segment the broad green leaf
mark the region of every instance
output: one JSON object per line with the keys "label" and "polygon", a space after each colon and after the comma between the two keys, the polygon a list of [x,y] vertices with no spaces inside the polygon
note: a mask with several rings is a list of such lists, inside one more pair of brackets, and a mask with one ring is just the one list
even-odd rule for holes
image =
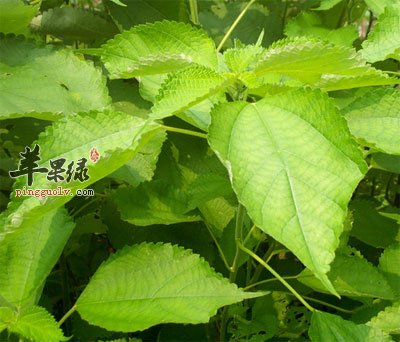
{"label": "broad green leaf", "polygon": [[323,341],[359,342],[361,341],[366,342],[374,342],[379,341],[381,342],[392,341],[390,337],[378,329],[373,328],[363,324],[356,324],[350,321],[345,320],[339,316],[319,311],[315,311],[312,316],[311,323],[308,333],[312,341],[318,342]]}
{"label": "broad green leaf", "polygon": [[33,29],[41,34],[50,35],[67,40],[86,41],[103,40],[111,38],[119,32],[116,26],[111,22],[96,14],[92,11],[85,10],[78,8],[66,7],[58,8],[48,10],[34,19],[32,25]]}
{"label": "broad green leaf", "polygon": [[386,333],[391,334],[400,334],[400,302],[396,302],[391,306],[386,307],[384,311],[382,311],[368,322],[367,325],[381,330]]}
{"label": "broad green leaf", "polygon": [[110,105],[105,81],[100,71],[91,64],[78,58],[70,50],[57,50],[49,46],[41,46],[32,41],[24,40],[20,37],[0,36],[0,48],[2,52],[0,56],[0,120],[12,117],[30,116],[48,120],[56,120],[64,115],[84,111],[102,109]]}
{"label": "broad green leaf", "polygon": [[359,240],[371,246],[378,248],[385,248],[396,241],[396,236],[399,234],[400,228],[397,221],[383,215],[383,213],[379,212],[372,202],[365,200],[358,199],[350,202],[350,208],[353,212],[353,227],[350,234]]}
{"label": "broad green leaf", "polygon": [[358,38],[358,31],[356,26],[349,26],[343,27],[333,30],[324,26],[321,17],[314,13],[301,12],[301,14],[287,23],[285,29],[285,34],[289,37],[296,37],[301,36],[312,37],[330,42],[337,45],[352,47],[352,43]]}
{"label": "broad green leaf", "polygon": [[40,296],[40,290],[44,283],[46,278],[56,263],[75,225],[68,216],[65,209],[57,209],[49,212],[32,224],[21,225],[13,234],[8,234],[0,244],[0,267],[2,271],[0,274],[0,294],[9,302],[16,306],[29,305],[36,304]]}
{"label": "broad green leaf", "polygon": [[105,1],[106,6],[109,10],[112,17],[125,31],[136,25],[149,23],[164,20],[188,21],[188,12],[185,0],[122,0],[124,7],[122,7],[114,2]]}
{"label": "broad green leaf", "polygon": [[159,119],[179,113],[223,91],[227,88],[229,84],[233,83],[234,79],[229,77],[225,77],[209,68],[201,66],[193,66],[169,75],[167,79],[162,85],[158,95],[157,96],[150,117],[154,119]]}
{"label": "broad green leaf", "polygon": [[85,320],[110,330],[127,332],[147,329],[147,328],[160,323],[206,323],[219,307],[237,302],[247,298],[257,297],[265,293],[245,293],[213,270],[204,259],[188,250],[168,244],[156,244],[144,243],[122,249],[101,265],[77,301],[77,310]]}
{"label": "broad green leaf", "polygon": [[161,149],[166,136],[165,132],[160,131],[155,134],[133,157],[130,161],[109,176],[111,177],[122,180],[133,186],[136,186],[145,181],[150,181],[153,176]]}
{"label": "broad green leaf", "polygon": [[[77,189],[85,188],[100,179],[110,174],[128,162],[152,136],[157,131],[158,127],[155,123],[114,111],[105,111],[103,112],[91,112],[74,115],[56,122],[40,135],[36,143],[40,146],[40,159],[38,166],[50,169],[49,161],[61,158],[67,159],[64,166],[65,170],[69,162],[74,161],[76,166],[77,161],[82,158],[86,158],[89,179],[83,182],[72,180],[68,183],[64,180],[57,183],[53,181],[48,181],[45,174],[35,174],[33,189],[56,189],[61,186],[70,193],[65,196],[39,197],[13,197],[8,209],[0,215],[0,222],[3,221],[3,233],[18,228],[25,221],[35,221],[47,212],[62,205],[72,199]],[[90,151],[93,147],[97,148],[101,158],[96,162],[90,160]],[[15,182],[14,189],[22,189],[26,184],[26,177],[22,176]]]}
{"label": "broad green leaf", "polygon": [[371,90],[348,105],[341,110],[345,115],[351,133],[364,144],[390,154],[400,154],[400,91],[392,88],[377,88]]}
{"label": "broad green leaf", "polygon": [[375,16],[379,16],[380,15],[384,12],[385,8],[393,4],[400,3],[399,0],[364,0],[365,2],[372,11]]}
{"label": "broad green leaf", "polygon": [[0,4],[0,32],[7,34],[7,33],[22,34],[28,34],[29,32],[28,26],[32,19],[37,13],[39,9],[39,5],[29,5],[20,0],[2,0]]}
{"label": "broad green leaf", "polygon": [[136,26],[130,30],[122,33],[102,46],[101,58],[110,74],[110,78],[132,78],[132,77],[167,73],[173,71],[186,67],[191,64],[195,63],[215,69],[217,64],[217,60],[214,43],[202,30],[193,27],[187,24],[167,21],[163,21],[150,24]]}
{"label": "broad green leaf", "polygon": [[398,242],[388,247],[387,247],[381,255],[379,261],[379,269],[382,271],[390,285],[391,285],[394,292],[395,292],[396,298],[400,298],[400,243]]}
{"label": "broad green leaf", "polygon": [[366,165],[348,131],[346,124],[328,97],[319,91],[298,90],[268,97],[256,103],[235,102],[217,106],[212,113],[212,122],[209,132],[209,143],[228,169],[235,192],[255,224],[268,234],[286,246],[333,292],[335,291],[326,276],[341,234],[349,200],[353,191],[366,170]]}
{"label": "broad green leaf", "polygon": [[344,0],[321,0],[320,6],[314,10],[328,10],[332,8],[336,5],[340,3],[340,2]]}
{"label": "broad green leaf", "polygon": [[381,153],[373,153],[372,158],[371,165],[375,168],[385,170],[393,173],[397,173],[400,174],[400,156],[398,155],[392,155]]}
{"label": "broad green leaf", "polygon": [[363,42],[361,53],[364,59],[372,63],[390,58],[400,60],[400,2],[391,6],[385,8],[384,13],[380,15],[376,24],[368,36],[367,40]]}
{"label": "broad green leaf", "polygon": [[248,70],[249,66],[256,62],[264,50],[261,46],[249,45],[242,48],[234,48],[226,50],[224,54],[224,60],[226,64],[232,72],[236,73],[240,73]]}
{"label": "broad green leaf", "polygon": [[113,195],[113,199],[117,206],[123,220],[138,226],[145,226],[157,224],[172,224],[182,222],[190,222],[202,220],[198,215],[186,213],[191,209],[188,206],[189,198],[181,189],[172,187],[164,181],[158,180],[149,183],[145,183],[136,188],[119,188]]}
{"label": "broad green leaf", "polygon": [[8,324],[8,328],[9,332],[18,334],[30,341],[41,342],[45,341],[48,342],[53,342],[66,341],[69,339],[64,336],[62,331],[59,327],[53,316],[43,308],[39,306],[30,306],[22,309],[18,314],[14,313],[12,320]]}
{"label": "broad green leaf", "polygon": [[368,65],[361,59],[359,54],[353,49],[341,46],[337,46],[320,41],[302,37],[296,37],[279,41],[273,44],[260,59],[254,70],[255,75],[259,77],[273,77],[273,83],[287,82],[289,80],[296,80],[304,83],[321,87],[326,90],[335,90],[352,88],[370,85],[375,85],[394,84],[398,83],[397,79],[388,76]]}
{"label": "broad green leaf", "polygon": [[[331,270],[327,275],[337,292],[342,295],[353,297],[367,297],[387,299],[393,299],[394,297],[392,289],[379,269],[374,266],[365,259],[356,250],[348,249],[337,252],[335,259],[331,265]],[[313,276],[309,270],[304,270],[300,275],[298,279],[302,283],[320,292],[327,292],[319,280]]]}

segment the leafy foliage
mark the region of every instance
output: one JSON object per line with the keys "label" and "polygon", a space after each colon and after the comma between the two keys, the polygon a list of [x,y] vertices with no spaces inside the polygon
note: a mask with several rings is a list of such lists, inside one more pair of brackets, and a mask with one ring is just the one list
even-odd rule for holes
{"label": "leafy foliage", "polygon": [[208,0],[48,0],[36,1],[4,0],[0,2],[0,245],[0,340],[70,341],[385,341],[398,340],[400,287],[400,229],[399,50],[399,1],[289,0]]}

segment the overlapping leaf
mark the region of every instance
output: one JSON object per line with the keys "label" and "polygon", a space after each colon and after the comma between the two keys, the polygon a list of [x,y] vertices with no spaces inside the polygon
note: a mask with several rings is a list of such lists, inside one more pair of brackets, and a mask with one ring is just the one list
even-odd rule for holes
{"label": "overlapping leaf", "polygon": [[381,256],[379,260],[379,268],[385,276],[389,284],[391,285],[396,297],[396,298],[400,298],[400,243],[395,243],[385,249]]}
{"label": "overlapping leaf", "polygon": [[[38,163],[39,167],[45,167],[49,169],[49,161],[61,158],[66,159],[65,170],[69,162],[74,161],[76,166],[76,161],[84,157],[88,160],[87,165],[89,179],[83,182],[73,179],[67,184],[65,179],[61,182],[48,181],[45,174],[36,174],[33,185],[34,189],[56,189],[59,185],[72,191],[65,196],[45,197],[25,197],[13,198],[7,211],[0,216],[0,221],[4,222],[4,231],[13,230],[18,227],[26,220],[37,220],[45,213],[69,201],[78,189],[84,188],[113,172],[130,160],[155,132],[158,126],[152,122],[113,111],[97,112],[82,113],[78,115],[70,115],[67,119],[56,122],[40,135],[37,143],[40,147],[41,159]],[[100,158],[96,163],[90,160],[90,151],[94,146],[100,154]],[[16,181],[14,189],[22,189],[26,184],[26,177],[22,176]]]}
{"label": "overlapping leaf", "polygon": [[39,5],[29,5],[25,3],[21,0],[2,0],[0,4],[0,32],[5,33],[24,34],[28,34],[29,30],[28,26],[34,16],[35,16],[39,9]]}
{"label": "overlapping leaf", "polygon": [[366,324],[372,327],[378,328],[386,333],[391,334],[400,334],[400,302],[396,302],[391,306],[386,307],[384,311],[380,312],[377,316],[374,317]]}
{"label": "overlapping leaf", "polygon": [[114,255],[106,262],[101,265],[80,297],[77,302],[77,309],[81,316],[89,322],[113,331],[132,331],[143,330],[151,326],[162,323],[206,323],[219,307],[262,295],[263,293],[248,293],[244,292],[215,272],[202,258],[188,250],[167,244],[156,244],[143,243],[143,244],[125,248]]}
{"label": "overlapping leaf", "polygon": [[400,91],[392,88],[377,88],[368,92],[363,96],[358,98],[343,109],[349,127],[352,134],[364,144],[390,154],[400,154]]}
{"label": "overlapping leaf", "polygon": [[74,56],[72,52],[67,50],[56,50],[48,46],[38,46],[35,42],[24,40],[20,37],[13,37],[0,35],[0,48],[2,52],[0,56],[0,119],[24,116],[30,116],[51,120],[59,118],[64,115],[84,111],[102,109],[109,105],[109,99],[105,81],[100,70],[96,69],[93,65]]}
{"label": "overlapping leaf", "polygon": [[369,35],[367,40],[363,42],[361,53],[366,60],[372,63],[390,58],[400,60],[400,3],[397,3],[389,6],[385,9],[384,13],[379,16],[378,21]]}
{"label": "overlapping leaf", "polygon": [[204,32],[187,24],[167,21],[163,21],[150,24],[136,26],[130,30],[122,33],[106,43],[102,48],[102,59],[112,78],[131,78],[137,76],[160,74],[178,70],[194,63],[206,66],[215,69],[217,64],[217,60],[214,43]]}
{"label": "overlapping leaf", "polygon": [[327,97],[320,92],[307,90],[300,90],[269,97],[252,104],[241,102],[218,105],[212,113],[212,122],[209,133],[210,144],[230,172],[231,180],[239,199],[256,225],[285,245],[308,267],[323,281],[325,286],[335,292],[326,275],[329,270],[329,265],[334,258],[334,251],[338,245],[338,238],[342,230],[348,202],[354,189],[366,170],[366,166],[356,146],[352,140],[345,122]]}

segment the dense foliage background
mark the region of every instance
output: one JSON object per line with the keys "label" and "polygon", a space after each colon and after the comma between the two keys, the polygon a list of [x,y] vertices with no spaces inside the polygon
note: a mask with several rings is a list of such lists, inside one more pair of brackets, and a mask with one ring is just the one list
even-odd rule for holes
{"label": "dense foliage background", "polygon": [[[400,2],[392,0],[256,0],[247,1],[153,0],[0,0],[0,207],[0,340],[70,341],[381,341],[400,340],[400,97],[398,89],[400,52]],[[35,173],[30,187],[28,177],[11,173],[24,168],[24,157],[38,151],[32,166],[54,170],[50,173]],[[60,186],[71,191],[71,196],[23,196],[23,189],[56,189]],[[83,188],[94,189],[94,196],[73,196]],[[56,168],[63,179],[53,175]]]}

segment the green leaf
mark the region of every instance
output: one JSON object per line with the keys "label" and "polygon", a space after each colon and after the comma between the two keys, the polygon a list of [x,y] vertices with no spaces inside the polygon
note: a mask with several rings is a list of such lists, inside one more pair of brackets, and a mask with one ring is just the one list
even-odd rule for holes
{"label": "green leaf", "polygon": [[[345,250],[339,250],[334,261],[331,265],[331,269],[328,276],[334,287],[339,294],[352,297],[367,297],[387,299],[392,299],[394,298],[392,289],[381,272],[364,258],[358,251],[349,248]],[[319,280],[315,278],[309,270],[304,270],[300,275],[298,279],[302,283],[320,292],[326,292],[324,286]]]}
{"label": "green leaf", "polygon": [[374,153],[372,156],[371,165],[375,168],[391,172],[400,174],[400,156],[398,155],[392,155],[381,153]]}
{"label": "green leaf", "polygon": [[2,271],[0,274],[0,293],[6,300],[16,306],[31,305],[36,304],[40,296],[40,293],[46,278],[56,263],[75,225],[68,216],[65,209],[60,209],[49,212],[34,223],[20,226],[13,234],[8,234],[0,245],[0,267]]}
{"label": "green leaf", "polygon": [[32,41],[25,40],[21,37],[13,37],[0,35],[0,48],[2,52],[0,56],[0,120],[12,117],[30,116],[48,120],[56,120],[64,115],[78,112],[106,108],[109,104],[109,99],[105,81],[100,71],[91,64],[75,56],[71,50],[57,50],[49,46],[41,46]]}
{"label": "green leaf", "polygon": [[7,34],[7,33],[22,34],[28,34],[29,32],[28,26],[32,19],[37,13],[39,9],[39,5],[26,5],[23,1],[19,0],[2,0],[0,4],[0,32]]}
{"label": "green leaf", "polygon": [[112,22],[108,21],[100,16],[95,14],[95,12],[81,9],[80,8],[64,7],[60,8],[58,7],[49,10],[34,19],[32,26],[33,29],[41,34],[48,35],[52,35],[56,37],[68,40],[85,41],[103,40],[111,38],[119,32],[117,27]]}
{"label": "green leaf", "polygon": [[371,246],[378,248],[384,248],[395,242],[400,229],[398,223],[394,220],[385,216],[375,208],[373,202],[365,200],[358,199],[350,202],[350,209],[353,210],[353,219],[354,217],[353,227],[350,234],[359,240]]}
{"label": "green leaf", "polygon": [[[89,179],[83,182],[72,180],[68,183],[64,180],[60,182],[48,181],[45,174],[36,174],[34,180],[34,189],[56,189],[61,186],[70,193],[65,196],[39,197],[14,197],[7,210],[0,215],[0,222],[4,221],[3,233],[17,228],[26,220],[36,220],[49,211],[62,205],[72,199],[77,189],[82,189],[117,170],[131,159],[152,136],[157,131],[159,126],[152,122],[148,121],[122,113],[113,111],[105,111],[103,112],[91,112],[74,115],[56,122],[40,135],[37,143],[40,147],[41,159],[38,163],[39,167],[50,168],[49,161],[61,158],[67,159],[64,168],[72,161],[76,162],[83,157],[88,160],[87,165]],[[90,151],[94,146],[100,154],[100,159],[95,163],[90,160]],[[26,184],[26,177],[22,176],[15,182],[14,189],[22,189]]]}
{"label": "green leaf", "polygon": [[367,40],[363,42],[362,47],[361,54],[367,61],[372,63],[390,58],[400,60],[400,3],[391,5],[385,9],[384,13],[380,15],[376,24],[368,36]]}
{"label": "green leaf", "polygon": [[156,244],[144,243],[122,249],[101,265],[77,301],[77,309],[82,317],[92,323],[110,330],[127,332],[147,329],[147,328],[160,323],[206,323],[219,307],[237,302],[247,298],[257,297],[265,293],[245,293],[213,270],[202,258],[188,250],[168,244]]}
{"label": "green leaf", "polygon": [[145,181],[149,181],[153,178],[154,172],[163,143],[166,138],[165,132],[161,131],[155,134],[133,157],[133,158],[109,176],[111,177],[122,180],[133,186],[136,186]]}
{"label": "green leaf", "polygon": [[341,46],[337,46],[320,41],[302,37],[296,37],[279,41],[273,44],[260,59],[259,63],[255,66],[254,71],[255,75],[259,77],[273,77],[273,83],[279,83],[287,81],[287,77],[291,80],[296,80],[304,83],[321,87],[326,90],[337,90],[372,85],[396,84],[399,80],[391,78],[381,72],[366,64],[355,50]]}
{"label": "green leaf", "polygon": [[125,30],[127,30],[136,25],[149,23],[164,20],[164,19],[188,22],[188,12],[185,0],[122,0],[124,7],[122,7],[117,4],[106,1],[105,4],[114,20]]}
{"label": "green leaf", "polygon": [[386,277],[387,280],[392,287],[393,291],[395,292],[396,298],[400,298],[400,244],[398,242],[388,247],[387,247],[381,255],[379,261],[379,268],[383,273]]}
{"label": "green leaf", "polygon": [[248,45],[242,48],[234,48],[226,50],[224,54],[224,60],[226,64],[232,72],[239,74],[240,73],[248,70],[249,66],[256,62],[264,50],[262,47],[254,45]]}
{"label": "green leaf", "polygon": [[345,320],[339,316],[319,311],[315,311],[312,316],[311,323],[308,333],[312,341],[318,342],[321,341],[333,341],[360,342],[360,341],[367,342],[374,342],[378,341],[383,342],[388,341],[392,341],[390,337],[378,329],[373,328],[363,324],[356,324],[350,321]]}
{"label": "green leaf", "polygon": [[379,16],[380,15],[384,12],[385,8],[393,4],[399,3],[399,0],[364,0],[365,2],[372,11],[375,16]]}
{"label": "green leaf", "polygon": [[209,68],[201,66],[193,66],[169,75],[167,79],[162,85],[153,107],[150,117],[154,119],[159,119],[167,117],[183,111],[209,98],[211,98],[217,94],[224,91],[234,80],[228,77],[226,78]]}
{"label": "green leaf", "polygon": [[289,37],[300,37],[298,36],[312,37],[339,45],[351,47],[353,42],[358,38],[358,31],[356,26],[349,26],[343,27],[333,30],[323,26],[322,19],[321,17],[314,13],[303,12],[295,18],[290,20],[286,25],[285,30],[285,34]]}
{"label": "green leaf", "polygon": [[346,118],[351,133],[358,139],[367,146],[377,149],[390,154],[400,154],[400,137],[399,133],[400,127],[400,91],[392,88],[377,88],[371,90],[348,105],[342,111]]}
{"label": "green leaf", "polygon": [[367,324],[367,325],[381,330],[386,333],[391,334],[400,334],[400,302],[396,302],[391,306],[386,307],[384,311],[382,311],[376,316],[371,319]]}
{"label": "green leaf", "polygon": [[292,92],[271,96],[252,104],[238,102],[218,105],[212,113],[212,122],[209,132],[210,145],[228,169],[235,191],[254,223],[264,231],[286,246],[334,293],[332,286],[326,276],[341,234],[350,196],[366,170],[366,166],[356,146],[352,140],[345,123],[327,96],[318,91],[304,90],[297,90]]}
{"label": "green leaf", "polygon": [[17,314],[15,313],[12,321],[8,323],[8,329],[10,332],[18,334],[31,341],[42,342],[42,341],[51,342],[67,341],[69,339],[64,336],[62,331],[59,327],[53,316],[40,306],[29,306],[31,307],[24,308]]}
{"label": "green leaf", "polygon": [[186,214],[190,209],[188,206],[188,197],[183,191],[168,184],[164,181],[159,180],[148,183],[144,183],[137,188],[119,188],[113,195],[113,199],[117,206],[123,220],[139,226],[146,226],[156,224],[162,224],[167,225],[182,222],[191,222],[201,220],[199,216],[192,214]]}
{"label": "green leaf", "polygon": [[130,78],[138,76],[161,74],[181,69],[193,63],[195,63],[215,69],[217,65],[217,57],[213,41],[201,30],[193,27],[187,24],[167,21],[163,21],[150,24],[136,26],[130,30],[122,33],[102,46],[101,58],[110,74],[110,78]]}
{"label": "green leaf", "polygon": [[332,8],[336,5],[343,1],[344,0],[321,0],[320,6],[314,10],[328,10]]}

